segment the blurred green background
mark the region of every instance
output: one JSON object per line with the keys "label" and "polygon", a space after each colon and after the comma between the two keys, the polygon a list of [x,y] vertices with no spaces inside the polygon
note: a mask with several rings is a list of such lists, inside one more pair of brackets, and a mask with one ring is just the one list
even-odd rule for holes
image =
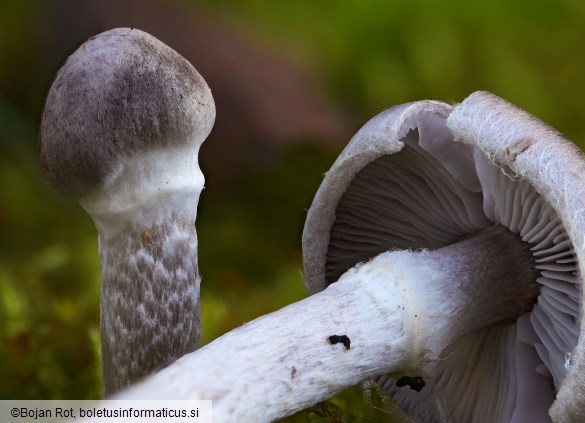
{"label": "blurred green background", "polygon": [[[218,116],[214,131],[202,149],[201,164],[208,181],[201,199],[198,220],[204,343],[243,323],[306,296],[301,277],[300,238],[306,211],[324,173],[354,132],[373,115],[393,105],[425,98],[456,102],[475,90],[489,90],[509,100],[556,127],[579,145],[585,138],[585,110],[582,95],[585,91],[585,3],[575,0],[529,2],[497,0],[491,2],[387,0],[339,0],[276,2],[256,0],[222,1],[105,0],[98,2],[66,0],[0,0],[0,398],[78,399],[99,397],[101,389],[99,354],[99,267],[96,232],[90,219],[74,201],[53,191],[42,178],[37,155],[37,131],[43,100],[61,63],[90,35],[118,26],[132,26],[148,31],[187,57],[207,80],[216,99]],[[357,404],[355,391],[338,398],[337,403]],[[307,414],[293,418],[302,422]]]}

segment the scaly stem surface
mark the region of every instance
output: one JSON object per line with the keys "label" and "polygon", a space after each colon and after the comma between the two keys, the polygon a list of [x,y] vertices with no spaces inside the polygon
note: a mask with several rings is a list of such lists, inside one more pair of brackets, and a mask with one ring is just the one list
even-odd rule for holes
{"label": "scaly stem surface", "polygon": [[149,227],[132,227],[119,233],[112,238],[106,239],[100,235],[99,246],[101,262],[101,324],[103,369],[105,394],[110,395],[160,369],[170,364],[179,357],[194,350],[201,331],[200,313],[198,305],[200,280],[197,264],[197,240],[192,220],[184,220],[171,213],[168,218]]}

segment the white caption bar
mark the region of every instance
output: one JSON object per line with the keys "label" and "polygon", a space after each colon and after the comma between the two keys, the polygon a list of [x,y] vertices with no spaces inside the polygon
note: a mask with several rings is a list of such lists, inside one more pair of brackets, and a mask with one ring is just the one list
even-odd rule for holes
{"label": "white caption bar", "polygon": [[183,400],[179,401],[171,400],[103,400],[98,402],[92,401],[62,400],[57,401],[37,400],[0,400],[0,421],[7,423],[63,423],[67,422],[94,423],[132,423],[155,422],[184,423],[212,423],[212,400]]}

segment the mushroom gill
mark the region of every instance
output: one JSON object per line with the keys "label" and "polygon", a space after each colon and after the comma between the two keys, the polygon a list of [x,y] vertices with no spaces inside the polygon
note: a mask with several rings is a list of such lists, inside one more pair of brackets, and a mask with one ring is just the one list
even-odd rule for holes
{"label": "mushroom gill", "polygon": [[339,201],[329,239],[325,277],[327,285],[334,282],[349,268],[389,250],[438,249],[496,223],[505,227],[529,244],[537,271],[540,290],[533,309],[512,322],[503,321],[462,336],[445,349],[438,364],[421,392],[415,392],[407,386],[399,388],[390,376],[381,376],[376,381],[396,398],[406,412],[424,422],[549,421],[548,410],[565,375],[565,361],[577,345],[579,335],[581,284],[576,256],[570,239],[555,211],[534,188],[505,165],[496,166],[476,147],[453,141],[453,136],[445,126],[445,119],[435,115],[427,115],[405,131],[400,141],[405,144],[399,152],[380,156],[369,163],[358,172]]}

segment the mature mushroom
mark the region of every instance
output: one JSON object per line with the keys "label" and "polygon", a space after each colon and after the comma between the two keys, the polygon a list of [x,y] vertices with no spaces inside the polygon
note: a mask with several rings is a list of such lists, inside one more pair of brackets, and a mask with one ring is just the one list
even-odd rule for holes
{"label": "mature mushroom", "polygon": [[[433,250],[431,254],[450,253],[438,267],[450,267],[460,261],[459,255],[485,252],[484,234],[491,233],[495,257],[479,260],[475,274],[466,269],[470,292],[454,279],[449,286],[441,286],[424,293],[413,292],[413,303],[420,295],[427,300],[423,313],[431,320],[425,345],[412,351],[426,354],[432,365],[417,370],[425,375],[426,386],[420,393],[396,383],[400,373],[376,379],[396,397],[406,411],[424,421],[499,422],[550,421],[547,411],[556,398],[567,396],[567,386],[584,388],[583,380],[573,371],[566,377],[565,363],[576,348],[580,334],[582,298],[579,262],[583,264],[583,222],[578,221],[585,197],[582,188],[584,164],[581,153],[550,127],[492,94],[476,92],[455,108],[431,101],[413,103],[391,109],[374,118],[357,134],[328,173],[308,214],[303,241],[306,283],[313,292],[323,289],[351,267],[389,250]],[[436,348],[435,340],[443,334],[441,319],[457,320],[451,324],[469,326]],[[457,309],[440,314],[428,301],[452,304],[456,297],[470,313],[461,320]],[[555,419],[562,422],[569,402],[561,399],[555,403]],[[502,259],[517,252],[519,242],[531,256],[525,261]],[[482,319],[472,332],[469,324],[475,318]],[[421,281],[410,281],[408,285],[417,290]],[[583,402],[574,406],[584,415]],[[496,276],[493,266],[503,266]]]}
{"label": "mature mushroom", "polygon": [[[578,371],[584,367],[579,342],[582,303],[578,263],[583,263],[585,224],[577,220],[585,205],[584,162],[578,150],[547,125],[489,93],[475,93],[454,109],[437,101],[423,101],[395,107],[374,118],[360,130],[326,176],[308,215],[303,240],[306,282],[317,294],[236,329],[117,396],[121,398],[213,399],[213,417],[220,421],[273,421],[324,399],[344,388],[374,376],[396,394],[405,411],[422,421],[547,422],[549,405],[555,421],[576,421],[585,409],[584,386]],[[566,354],[577,351],[565,369]]]}
{"label": "mature mushroom", "polygon": [[197,257],[197,241],[194,225],[198,200],[204,181],[197,159],[200,146],[211,130],[215,116],[215,106],[208,86],[192,65],[176,52],[147,33],[131,28],[118,28],[91,37],[74,52],[58,72],[46,99],[40,130],[40,154],[45,175],[54,188],[76,198],[93,219],[99,234],[99,250],[101,262],[101,324],[104,385],[106,394],[111,394],[163,367],[182,355],[193,350],[200,335],[199,284]]}

